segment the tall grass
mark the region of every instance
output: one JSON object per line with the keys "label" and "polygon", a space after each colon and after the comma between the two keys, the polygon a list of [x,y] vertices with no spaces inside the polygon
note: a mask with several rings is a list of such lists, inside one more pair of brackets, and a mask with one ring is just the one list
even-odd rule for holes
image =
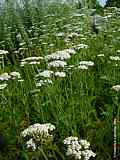
{"label": "tall grass", "polygon": [[[4,146],[0,147],[0,159],[10,160],[15,159],[26,160],[30,159],[51,160],[56,159],[60,160],[67,159],[63,144],[64,139],[69,136],[77,136],[90,141],[92,150],[97,154],[95,160],[108,160],[112,159],[113,129],[112,131],[113,110],[116,105],[118,106],[118,112],[117,116],[119,117],[119,94],[116,93],[110,88],[114,85],[119,84],[120,79],[119,72],[120,67],[118,62],[110,61],[109,56],[119,55],[119,37],[119,26],[120,28],[119,12],[108,8],[104,12],[104,14],[111,12],[113,12],[112,16],[104,25],[103,30],[100,31],[98,35],[91,33],[89,10],[78,11],[78,14],[83,13],[83,16],[73,16],[76,12],[75,6],[72,6],[54,3],[46,4],[41,1],[33,1],[29,4],[28,1],[23,1],[23,7],[18,4],[14,5],[14,1],[6,1],[1,11],[0,22],[0,49],[9,51],[9,54],[4,56],[4,67],[1,67],[0,73],[16,71],[20,72],[23,82],[18,82],[18,80],[9,80],[7,88],[0,90],[0,132],[3,136],[0,137],[1,139],[5,139]],[[38,88],[35,85],[35,76],[39,70],[43,70],[47,68],[47,61],[43,62],[39,65],[28,65],[20,68],[20,60],[30,56],[44,56],[52,53],[58,50],[62,50],[66,48],[70,48],[81,43],[87,44],[89,47],[85,49],[76,50],[77,54],[73,55],[71,59],[67,61],[69,65],[77,65],[82,60],[89,60],[94,61],[95,65],[88,70],[72,69],[66,71],[67,75],[64,79],[53,77],[54,84],[49,85]],[[50,122],[56,126],[54,143],[49,146],[45,146],[39,150],[34,152],[26,149],[24,145],[21,144],[20,133],[31,124],[38,123],[47,123]],[[77,32],[80,37],[72,37],[69,43],[67,45],[64,40],[71,32]],[[55,34],[65,32],[63,37],[55,36]],[[69,24],[71,25],[69,32],[68,28],[64,26]],[[104,54],[104,57],[98,57],[97,54]],[[20,40],[16,37],[19,33],[21,36]],[[75,30],[75,26],[78,26],[78,31]],[[51,47],[49,47],[50,44],[55,44]],[[116,62],[118,66],[114,66]]]}

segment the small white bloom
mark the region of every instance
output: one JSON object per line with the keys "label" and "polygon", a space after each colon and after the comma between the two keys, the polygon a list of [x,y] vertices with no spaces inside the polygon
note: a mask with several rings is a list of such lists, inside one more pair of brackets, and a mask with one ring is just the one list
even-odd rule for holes
{"label": "small white bloom", "polygon": [[39,64],[41,63],[36,61],[32,61],[28,63],[31,65]]}
{"label": "small white bloom", "polygon": [[113,60],[117,61],[120,60],[120,57],[118,56],[110,56],[110,59]]}
{"label": "small white bloom", "polygon": [[20,65],[22,67],[27,64],[29,63],[25,61],[22,61]]}
{"label": "small white bloom", "polygon": [[31,148],[34,152],[36,149],[36,145],[33,140],[32,137],[30,140],[26,142],[27,148]]}
{"label": "small white bloom", "polygon": [[84,65],[79,65],[78,68],[83,70],[87,70],[88,68],[88,66]]}
{"label": "small white bloom", "polygon": [[79,45],[75,45],[74,48],[80,50],[78,49],[83,49],[83,48],[87,49],[88,47],[88,45],[84,44],[77,44]]}
{"label": "small white bloom", "polygon": [[4,50],[0,50],[0,55],[5,55],[9,53],[8,51]]}
{"label": "small white bloom", "polygon": [[39,60],[43,60],[45,58],[41,57],[28,57],[26,58],[20,61],[23,61],[21,62],[28,61],[33,61],[36,60],[34,61]]}
{"label": "small white bloom", "polygon": [[44,70],[44,71],[39,73],[39,74],[36,75],[36,77],[42,76],[43,77],[50,78],[53,74],[54,72],[50,70]]}
{"label": "small white bloom", "polygon": [[88,149],[90,147],[90,143],[86,140],[79,140],[79,144],[80,143],[83,148],[84,146],[84,149]]}
{"label": "small white bloom", "polygon": [[52,84],[52,80],[48,79],[46,80],[40,80],[40,81],[36,83],[36,87],[40,87],[47,84]]}
{"label": "small white bloom", "polygon": [[78,64],[83,65],[90,66],[94,66],[94,62],[90,61],[82,61]]}
{"label": "small white bloom", "polygon": [[48,62],[48,67],[63,67],[63,68],[68,64],[64,61],[56,60],[57,61],[53,61],[49,63]]}
{"label": "small white bloom", "polygon": [[19,72],[11,72],[10,75],[11,76],[13,77],[14,80],[17,76],[17,78],[21,78],[21,76]]}
{"label": "small white bloom", "polygon": [[120,85],[116,85],[112,87],[112,89],[118,92],[119,90],[120,92]]}
{"label": "small white bloom", "polygon": [[8,84],[4,83],[5,84],[0,84],[0,88],[1,90],[7,87]]}
{"label": "small white bloom", "polygon": [[8,80],[12,77],[9,75],[7,74],[9,73],[4,73],[0,75],[0,79],[1,81]]}
{"label": "small white bloom", "polygon": [[66,77],[66,73],[64,72],[55,72],[55,76],[62,77]]}
{"label": "small white bloom", "polygon": [[96,56],[100,57],[104,57],[104,54],[99,54]]}

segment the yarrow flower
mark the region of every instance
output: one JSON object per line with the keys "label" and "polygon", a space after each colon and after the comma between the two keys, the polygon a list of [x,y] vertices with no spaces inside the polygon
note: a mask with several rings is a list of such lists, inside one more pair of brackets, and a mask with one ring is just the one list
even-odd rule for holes
{"label": "yarrow flower", "polygon": [[120,85],[116,85],[112,87],[112,89],[118,92],[119,90],[120,92]]}
{"label": "yarrow flower", "polygon": [[110,56],[111,61],[112,60],[119,61],[120,59],[120,57],[118,56]]}
{"label": "yarrow flower", "polygon": [[36,87],[40,87],[47,84],[52,84],[52,80],[48,79],[44,80],[41,80],[36,83]]}
{"label": "yarrow flower", "polygon": [[0,75],[0,80],[3,81],[8,80],[12,77],[7,73],[4,73]]}
{"label": "yarrow flower", "polygon": [[44,58],[40,56],[38,57],[28,57],[22,60],[21,61],[20,67],[21,65],[22,67],[27,64],[33,65],[38,64],[39,64],[41,63],[37,60],[43,60]]}
{"label": "yarrow flower", "polygon": [[79,45],[75,45],[74,48],[80,50],[78,49],[83,49],[83,48],[87,49],[88,47],[88,45],[84,44],[77,44]]}
{"label": "yarrow flower", "polygon": [[78,64],[80,65],[84,65],[89,67],[90,66],[94,66],[94,62],[90,61],[82,61]]}
{"label": "yarrow flower", "polygon": [[87,70],[88,68],[88,66],[84,65],[79,65],[78,68],[83,70]]}
{"label": "yarrow flower", "polygon": [[66,77],[66,73],[64,72],[55,72],[55,76],[62,77]]}
{"label": "yarrow flower", "polygon": [[42,76],[43,77],[50,78],[53,74],[54,72],[50,70],[45,70],[41,72],[36,75],[36,77]]}
{"label": "yarrow flower", "polygon": [[80,141],[78,137],[69,137],[67,138],[62,142],[67,146],[67,150],[66,155],[69,156],[73,157],[77,160],[82,160],[80,159],[88,160],[92,157],[94,157],[97,155],[91,150],[89,150],[90,144],[87,140],[80,139]]}
{"label": "yarrow flower", "polygon": [[104,57],[105,55],[103,54],[99,54],[96,56],[100,57]]}
{"label": "yarrow flower", "polygon": [[0,90],[1,90],[7,87],[7,84],[5,82],[4,84],[0,84]]}
{"label": "yarrow flower", "polygon": [[48,67],[60,67],[64,68],[67,64],[65,61],[55,60],[57,61],[53,61],[49,63],[48,62]]}
{"label": "yarrow flower", "polygon": [[35,60],[41,60],[42,59],[43,60],[45,58],[41,57],[28,57],[26,58],[20,61],[23,61],[21,62],[26,61],[35,61],[33,60],[37,61]]}
{"label": "yarrow flower", "polygon": [[52,141],[53,139],[53,135],[50,133],[55,130],[55,126],[50,123],[42,124],[37,123],[35,124],[28,127],[28,128],[21,132],[21,137],[25,138],[28,137],[30,138],[26,143],[27,148],[31,148],[32,150],[36,150],[39,146]]}
{"label": "yarrow flower", "polygon": [[21,78],[21,76],[19,72],[11,72],[10,75],[12,78],[13,79],[17,78]]}
{"label": "yarrow flower", "polygon": [[75,54],[75,50],[70,48],[71,49],[65,49],[61,51],[57,51],[54,53],[53,53],[50,55],[45,56],[45,59],[48,60],[63,60],[70,59],[72,54]]}
{"label": "yarrow flower", "polygon": [[8,51],[4,50],[0,50],[0,55],[5,55],[9,53]]}

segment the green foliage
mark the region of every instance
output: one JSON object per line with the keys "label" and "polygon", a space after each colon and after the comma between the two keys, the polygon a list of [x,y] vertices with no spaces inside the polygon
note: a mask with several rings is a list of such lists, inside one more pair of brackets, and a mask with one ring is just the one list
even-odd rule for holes
{"label": "green foliage", "polygon": [[[67,5],[45,4],[38,0],[35,2],[30,3],[26,0],[24,3],[24,7],[17,5],[16,10],[13,6],[13,1],[6,1],[5,5],[3,6],[0,18],[0,49],[4,49],[9,51],[9,54],[5,56],[4,67],[1,67],[0,74],[5,72],[18,71],[21,73],[24,82],[19,82],[16,80],[12,80],[8,81],[8,86],[4,90],[0,90],[0,130],[5,140],[4,146],[0,152],[0,160],[7,160],[19,159],[24,160],[39,160],[66,160],[65,151],[63,144],[64,137],[72,136],[76,136],[90,140],[92,150],[97,154],[96,160],[111,160],[113,138],[112,131],[113,107],[117,107],[118,111],[117,116],[119,117],[119,110],[120,97],[118,92],[118,94],[111,90],[111,86],[118,84],[120,81],[120,75],[119,73],[120,67],[119,63],[112,61],[108,57],[117,55],[120,56],[117,52],[120,48],[119,36],[120,20],[117,12],[113,10],[113,16],[108,21],[104,23],[102,30],[100,30],[98,35],[91,33],[90,22],[89,9],[81,11],[85,16],[75,16],[76,8]],[[46,61],[41,62],[40,65],[27,65],[23,67],[20,67],[20,60],[30,56],[43,56],[66,48],[70,48],[79,43],[85,43],[90,47],[86,49],[75,50],[77,54],[72,56],[67,62],[76,66],[82,60],[89,60],[94,61],[95,65],[87,70],[73,69],[66,71],[67,77],[62,79],[58,78],[53,78],[54,84],[37,88],[35,85],[35,80],[34,78],[38,71],[46,69],[47,63]],[[26,149],[24,145],[21,144],[20,133],[31,124],[38,123],[48,123],[50,122],[56,126],[53,143],[42,147],[38,150],[34,152]],[[71,37],[69,42],[65,43],[65,37],[69,35],[71,32],[75,32],[79,34],[79,37]],[[94,8],[97,4],[89,0],[87,3],[88,8]],[[65,32],[64,37],[55,36],[55,34]],[[107,9],[103,13],[106,17],[111,10]],[[19,32],[21,35],[21,39],[19,42],[16,38]],[[104,57],[98,57],[97,54],[104,54]],[[69,29],[64,25],[71,25]],[[97,9],[101,12],[101,7]],[[19,43],[24,43],[21,47]],[[78,26],[78,30],[76,31],[76,26]],[[53,43],[52,47],[48,46]],[[118,134],[119,137],[118,142],[120,139],[120,135]],[[119,66],[114,66],[117,63]],[[13,51],[20,51],[16,53]],[[116,102],[116,97],[118,98]]]}

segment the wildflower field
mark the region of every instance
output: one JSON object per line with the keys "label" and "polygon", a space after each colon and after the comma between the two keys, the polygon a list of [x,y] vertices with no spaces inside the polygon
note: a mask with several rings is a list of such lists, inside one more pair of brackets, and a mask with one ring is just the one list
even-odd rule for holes
{"label": "wildflower field", "polygon": [[114,139],[113,130],[113,120],[115,115],[117,122],[117,144],[120,143],[119,113],[120,99],[120,20],[120,8],[110,7],[98,10],[99,14],[98,19],[98,34],[93,32],[91,26],[92,17],[91,14],[93,9],[82,8],[78,10],[76,5],[72,5],[65,3],[43,3],[37,0],[30,3],[24,0],[24,4],[15,4],[12,0],[5,3],[0,9],[0,160],[73,160],[77,159],[86,160],[111,160],[113,156],[113,143]]}

